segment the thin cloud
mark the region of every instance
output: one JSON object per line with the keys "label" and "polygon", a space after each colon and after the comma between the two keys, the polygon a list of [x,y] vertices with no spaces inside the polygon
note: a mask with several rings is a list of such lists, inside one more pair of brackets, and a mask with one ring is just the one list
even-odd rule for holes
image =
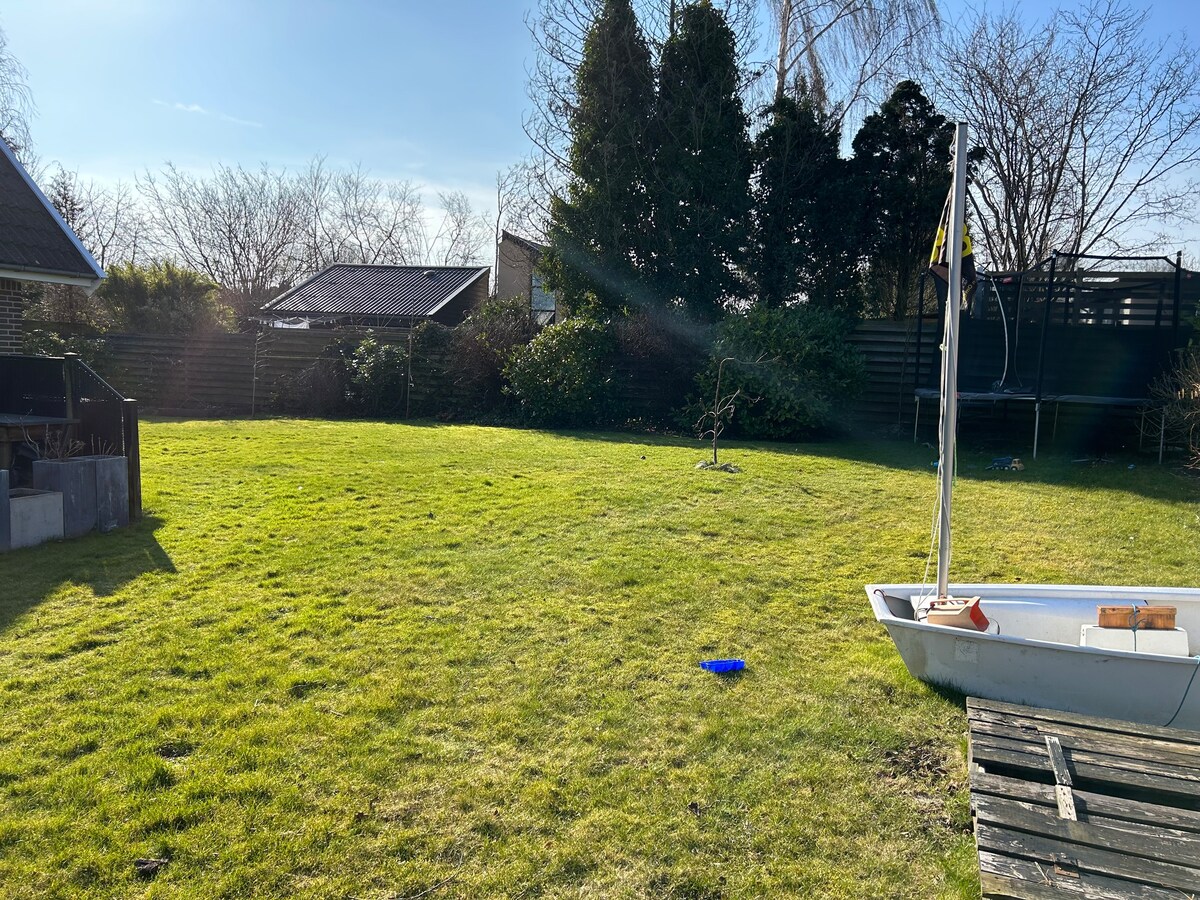
{"label": "thin cloud", "polygon": [[225,122],[248,127],[263,128],[263,123],[236,117],[220,112],[210,110],[198,104],[187,104],[179,102],[169,102],[158,99],[151,101],[156,105],[183,112],[212,117]]}

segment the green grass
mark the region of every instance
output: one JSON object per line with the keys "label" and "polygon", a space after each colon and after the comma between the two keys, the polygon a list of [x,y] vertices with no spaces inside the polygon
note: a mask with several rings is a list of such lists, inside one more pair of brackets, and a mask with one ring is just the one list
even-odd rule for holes
{"label": "green grass", "polygon": [[[0,556],[0,883],[4,897],[970,897],[979,895],[962,762],[965,722],[961,704],[912,681],[865,603],[864,581],[921,579],[935,485],[929,451],[904,444],[731,447],[725,457],[745,468],[739,475],[694,470],[704,451],[692,442],[465,427],[275,421],[148,423],[142,430],[147,520],[132,530]],[[1195,584],[1200,556],[1195,484],[1154,466],[1085,468],[1044,460],[1022,473],[983,472],[984,459],[964,458],[957,488],[956,579]],[[729,654],[747,658],[745,675],[725,681],[698,670],[697,660]],[[134,874],[140,856],[170,860],[152,879]]]}

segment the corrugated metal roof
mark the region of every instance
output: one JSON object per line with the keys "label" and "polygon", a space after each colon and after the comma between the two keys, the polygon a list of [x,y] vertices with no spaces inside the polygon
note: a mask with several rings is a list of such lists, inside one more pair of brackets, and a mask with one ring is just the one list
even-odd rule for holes
{"label": "corrugated metal roof", "polygon": [[431,315],[462,290],[481,277],[487,277],[489,267],[429,267],[335,264],[264,305],[262,311],[281,316],[333,315],[338,316],[424,317]]}
{"label": "corrugated metal roof", "polygon": [[0,269],[44,275],[61,275],[98,282],[103,273],[28,176],[7,145],[0,138],[0,193]]}

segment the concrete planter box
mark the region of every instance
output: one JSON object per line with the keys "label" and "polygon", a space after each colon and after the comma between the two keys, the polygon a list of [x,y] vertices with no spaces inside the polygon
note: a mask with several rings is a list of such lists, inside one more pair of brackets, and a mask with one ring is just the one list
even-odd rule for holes
{"label": "concrete planter box", "polygon": [[127,527],[130,522],[128,480],[128,460],[122,456],[97,455],[93,456],[77,457],[81,460],[93,461],[95,468],[96,515],[96,528],[103,533],[108,532],[120,527]]}
{"label": "concrete planter box", "polygon": [[56,491],[63,494],[64,512],[64,533],[67,538],[77,537],[96,529],[106,532],[129,524],[128,485],[128,470],[126,458],[117,456],[82,456],[59,460],[38,460],[33,463],[33,484],[36,489]]}
{"label": "concrete planter box", "polygon": [[9,470],[0,469],[0,552],[4,552],[10,549],[11,541],[11,519],[9,493]]}
{"label": "concrete planter box", "polygon": [[62,493],[30,489],[17,489],[6,492],[9,514],[9,550],[33,546],[49,540],[61,540],[64,536],[64,499]]}
{"label": "concrete planter box", "polygon": [[62,493],[63,515],[63,531],[66,538],[79,537],[93,530],[97,522],[96,469],[94,460],[87,458],[71,458],[62,460],[38,460],[33,463],[32,480],[33,487],[38,490]]}

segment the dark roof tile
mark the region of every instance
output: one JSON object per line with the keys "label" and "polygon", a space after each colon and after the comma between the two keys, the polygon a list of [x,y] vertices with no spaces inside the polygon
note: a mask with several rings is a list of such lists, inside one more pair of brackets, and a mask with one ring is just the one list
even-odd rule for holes
{"label": "dark roof tile", "polygon": [[264,305],[261,311],[277,316],[343,316],[416,318],[430,316],[460,291],[490,271],[487,267],[426,267],[335,264]]}
{"label": "dark roof tile", "polygon": [[0,269],[48,275],[61,275],[98,281],[104,274],[80,245],[72,232],[52,210],[45,198],[33,185],[8,146],[0,138]]}

